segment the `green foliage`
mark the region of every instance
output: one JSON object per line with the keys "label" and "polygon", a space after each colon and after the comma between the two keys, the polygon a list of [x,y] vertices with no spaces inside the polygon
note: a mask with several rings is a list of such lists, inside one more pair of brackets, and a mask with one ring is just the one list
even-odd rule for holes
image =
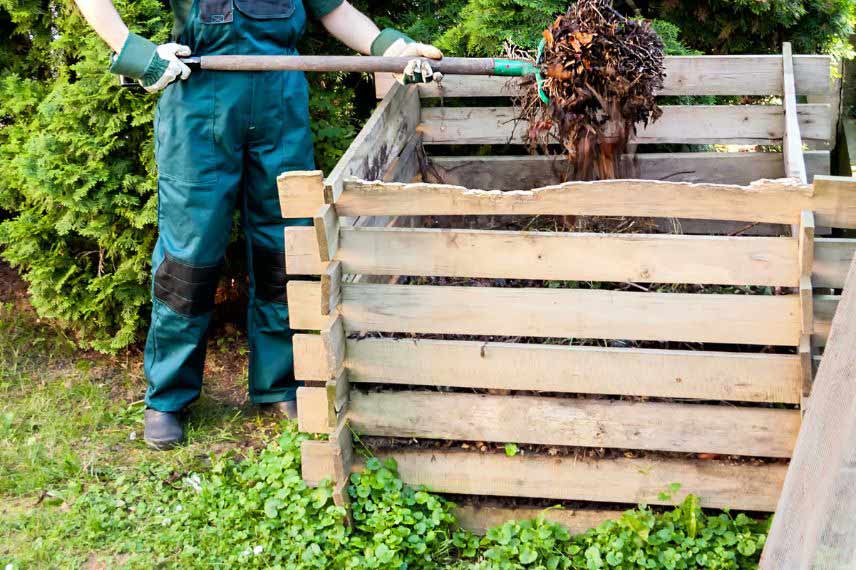
{"label": "green foliage", "polygon": [[792,41],[795,53],[848,53],[850,49],[847,44],[855,4],[850,0],[787,0],[769,1],[747,0],[714,0],[692,1],[665,0],[654,4],[651,16],[671,21],[681,29],[688,44],[707,53],[780,53],[781,41]]}

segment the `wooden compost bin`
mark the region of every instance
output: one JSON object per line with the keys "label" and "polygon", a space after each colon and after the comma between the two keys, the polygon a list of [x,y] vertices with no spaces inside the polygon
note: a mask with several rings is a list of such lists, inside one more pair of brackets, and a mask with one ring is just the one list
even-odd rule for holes
{"label": "wooden compost bin", "polygon": [[[303,477],[310,485],[331,478],[337,502],[345,503],[347,474],[361,466],[353,451],[350,429],[367,436],[630,450],[617,456],[482,453],[457,447],[407,446],[382,452],[396,458],[403,481],[454,494],[591,502],[592,508],[553,513],[576,531],[616,514],[609,504],[669,504],[658,495],[671,483],[700,496],[705,507],[774,511],[811,389],[813,361],[819,359],[856,244],[856,240],[815,237],[815,227],[856,228],[856,180],[827,176],[837,105],[826,56],[790,56],[788,45],[783,56],[668,57],[664,95],[742,95],[779,97],[766,105],[665,105],[662,118],[637,134],[638,145],[657,143],[782,145],[783,152],[695,152],[639,154],[640,179],[558,183],[549,159],[525,155],[510,107],[471,107],[473,98],[507,98],[516,85],[504,79],[447,77],[442,85],[404,87],[377,79],[385,97],[336,167],[325,179],[320,172],[288,172],[278,179],[283,217],[314,217],[314,226],[286,229],[286,272],[294,276],[320,276],[320,280],[292,280],[287,284],[292,328],[313,332],[294,335],[296,376],[307,383],[298,393],[300,430],[330,434],[330,439],[303,443]],[[421,216],[508,215],[613,216],[682,220],[683,234],[636,234],[504,231],[416,227]],[[477,277],[538,280],[763,286],[776,294],[638,292],[571,288],[401,285],[395,276]],[[507,509],[465,508],[461,513],[468,527],[482,528],[501,519],[532,515]],[[597,346],[457,340],[454,335],[600,340]],[[476,156],[477,144],[519,148],[518,156]],[[659,341],[663,348],[615,348],[615,340]],[[699,343],[700,351],[669,348],[668,342]],[[768,235],[744,235],[753,222]],[[434,146],[454,151],[456,156],[434,156]],[[446,335],[439,341],[417,335]]]}

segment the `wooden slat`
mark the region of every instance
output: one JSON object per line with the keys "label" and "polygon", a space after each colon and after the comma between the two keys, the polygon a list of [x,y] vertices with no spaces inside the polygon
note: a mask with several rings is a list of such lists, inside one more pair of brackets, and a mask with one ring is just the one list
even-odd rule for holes
{"label": "wooden slat", "polygon": [[327,263],[320,260],[320,250],[317,239],[315,228],[310,226],[285,227],[285,267],[287,275],[320,275]]}
{"label": "wooden slat", "polygon": [[815,244],[814,261],[812,277],[814,287],[835,288],[843,288],[849,266],[853,259],[856,248],[856,239],[840,238],[815,238]]}
{"label": "wooden slat", "polygon": [[813,346],[825,346],[828,338],[833,318],[836,312],[840,297],[839,295],[815,295],[813,308],[814,330],[812,337]]}
{"label": "wooden slat", "polygon": [[319,309],[322,315],[328,315],[336,310],[341,298],[342,268],[342,264],[338,261],[331,261],[322,273],[320,281],[321,287],[321,304]]}
{"label": "wooden slat", "polygon": [[802,151],[802,141],[799,121],[791,46],[790,42],[784,42],[782,50],[783,66],[783,105],[785,113],[785,130],[783,138],[783,153],[786,173],[788,177],[792,177],[803,183],[807,183],[806,167]]}
{"label": "wooden slat", "polygon": [[334,372],[330,368],[321,337],[316,334],[295,334],[292,338],[293,346],[294,368],[295,378],[300,381],[325,381],[331,379]]}
{"label": "wooden slat", "polygon": [[326,369],[331,372],[330,379],[335,378],[339,376],[339,371],[342,367],[345,360],[346,348],[345,341],[346,339],[343,324],[341,317],[337,313],[328,327],[321,331],[320,335],[323,351],[323,355],[326,361]]}
{"label": "wooden slat", "polygon": [[689,342],[719,342],[723,343],[797,345],[799,341],[799,295],[762,296],[617,292],[602,290],[418,286],[344,284],[341,310],[347,331],[418,332],[422,333],[628,339],[647,340],[681,340]]}
{"label": "wooden slat", "polygon": [[617,520],[622,514],[623,510],[546,508],[529,507],[505,507],[470,505],[465,504],[455,507],[454,513],[460,527],[482,536],[491,528],[496,527],[513,520],[519,521],[532,520],[541,517],[546,520],[560,524],[572,534],[581,534],[609,520]]}
{"label": "wooden slat", "polygon": [[284,173],[278,176],[277,182],[281,213],[283,218],[303,218],[312,217],[324,203],[324,193],[322,175],[321,171],[293,171]]}
{"label": "wooden slat", "polygon": [[798,184],[790,179],[776,180],[760,180],[748,186],[680,183],[664,181],[618,180],[587,182],[570,182],[554,186],[509,192],[473,190],[458,186],[421,183],[408,184],[372,182],[354,180],[345,183],[346,189],[336,204],[339,215],[542,215],[632,216],[730,220],[792,224],[798,222],[801,210],[813,210],[817,225],[848,228],[856,227],[856,179],[830,176],[817,176],[812,186]]}
{"label": "wooden slat", "polygon": [[352,389],[347,416],[356,432],[365,435],[475,441],[510,442],[565,446],[602,447],[682,452],[706,452],[720,454],[786,458],[791,454],[800,424],[800,413],[795,410],[668,403],[634,402],[629,401],[417,391],[367,392]]}
{"label": "wooden slat", "polygon": [[[433,491],[477,495],[502,496],[627,503],[666,504],[682,500],[686,493],[698,494],[704,507],[768,511],[774,510],[788,466],[779,463],[765,464],[733,464],[728,462],[669,459],[611,459],[599,460],[576,457],[507,456],[442,450],[403,450],[377,452],[380,457],[395,457],[400,475],[405,482],[412,485],[424,485]],[[673,482],[680,482],[683,488],[668,501],[659,496]]]}
{"label": "wooden slat", "polygon": [[[778,105],[665,105],[661,118],[645,127],[639,125],[632,143],[640,144],[680,143],[687,144],[780,144],[784,135],[785,127],[783,107]],[[517,120],[517,111],[511,107],[430,107],[422,110],[421,122],[418,128],[425,144],[492,144],[523,143],[527,129],[526,122]],[[797,107],[800,130],[804,140],[828,141],[830,134],[831,109],[828,104],[802,104]]]}
{"label": "wooden slat", "polygon": [[328,400],[326,387],[312,387],[302,386],[297,389],[298,421],[298,427],[301,432],[314,433],[332,433],[336,425],[336,416],[333,402]]}
{"label": "wooden slat", "polygon": [[316,238],[319,249],[319,256],[321,260],[327,262],[333,259],[338,248],[339,234],[340,225],[338,216],[333,205],[329,204],[324,204],[315,215],[313,219],[313,223],[316,234]]}
{"label": "wooden slat", "polygon": [[498,278],[666,283],[689,283],[796,286],[799,281],[796,239],[786,238],[583,233],[391,228],[342,228],[338,257],[346,273],[388,275],[489,277]]}
{"label": "wooden slat", "polygon": [[[782,95],[782,59],[774,55],[717,55],[713,56],[665,56],[665,75],[664,88],[657,95]],[[420,97],[480,97],[504,95],[517,95],[520,91],[515,79],[484,76],[450,76],[445,77],[439,85],[433,83],[419,86]],[[798,95],[827,95],[831,88],[831,57],[819,55],[795,55],[793,61]],[[381,98],[394,83],[391,74],[375,74],[377,97]]]}
{"label": "wooden slat", "polygon": [[329,326],[332,321],[331,316],[325,316],[320,313],[321,295],[320,283],[307,281],[288,281],[287,286],[287,296],[289,304],[289,326],[295,330],[312,330],[319,331]]}
{"label": "wooden slat", "polygon": [[[627,155],[627,160],[635,163],[639,170],[632,177],[641,179],[704,183],[731,184],[748,184],[756,180],[781,178],[785,173],[782,154],[771,152],[684,152],[680,153],[652,153]],[[560,183],[567,164],[564,160],[549,156],[438,156],[429,158],[430,167],[426,172],[425,182],[445,183],[475,188],[507,190],[531,188]],[[809,182],[817,174],[830,175],[830,160],[829,151],[806,151],[804,154]]]}
{"label": "wooden slat", "polygon": [[805,420],[766,544],[760,567],[766,570],[785,568],[851,568],[856,552],[856,473],[853,468],[856,457],[853,444],[856,437],[856,324],[853,317],[856,312],[856,261],[850,269],[838,314],[833,322],[831,336],[818,372]]}
{"label": "wooden slat", "polygon": [[738,401],[799,403],[801,383],[799,361],[795,355],[788,355],[544,345],[468,341],[368,339],[348,340],[346,365],[351,383],[374,383],[516,390]]}
{"label": "wooden slat", "polygon": [[420,119],[420,103],[418,93],[415,86],[406,87],[398,83],[387,95],[365,124],[324,182],[327,203],[334,203],[341,191],[343,179],[352,176],[363,178],[381,178],[415,134],[417,125]]}

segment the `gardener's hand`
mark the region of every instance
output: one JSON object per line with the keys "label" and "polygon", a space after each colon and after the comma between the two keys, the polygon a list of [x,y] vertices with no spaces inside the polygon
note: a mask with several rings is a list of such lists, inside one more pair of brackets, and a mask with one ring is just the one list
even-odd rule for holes
{"label": "gardener's hand", "polygon": [[441,51],[434,46],[415,42],[410,38],[398,31],[387,28],[381,32],[372,44],[372,54],[381,54],[388,57],[406,57],[415,56],[407,65],[402,74],[394,74],[395,78],[403,84],[416,83],[424,83],[442,80],[442,74],[433,71],[428,59],[442,60],[443,55]]}
{"label": "gardener's hand", "polygon": [[186,80],[191,72],[190,68],[179,60],[179,56],[185,57],[192,55],[189,47],[174,43],[158,45],[135,34],[129,34],[119,54],[115,58],[111,67],[112,72],[137,79],[147,92],[156,92],[164,88],[179,77]]}

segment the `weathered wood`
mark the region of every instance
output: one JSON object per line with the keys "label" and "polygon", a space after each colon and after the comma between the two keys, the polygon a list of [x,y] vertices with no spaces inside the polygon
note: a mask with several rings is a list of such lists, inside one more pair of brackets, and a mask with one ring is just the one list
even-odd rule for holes
{"label": "weathered wood", "polygon": [[315,228],[311,226],[292,226],[285,228],[285,269],[287,275],[320,275],[327,263],[320,260],[320,251]]}
{"label": "weathered wood", "polygon": [[346,365],[351,382],[535,391],[739,401],[799,403],[801,384],[799,359],[793,355],[542,345],[469,341],[368,339],[348,340]]}
{"label": "weathered wood", "polygon": [[295,378],[300,381],[312,381],[317,382],[329,380],[333,377],[333,372],[330,368],[323,344],[320,335],[312,334],[296,334],[292,337],[294,364],[294,370]]}
{"label": "weathered wood", "polygon": [[851,266],[838,312],[833,322],[830,338],[815,381],[809,406],[762,558],[761,568],[769,570],[784,568],[850,568],[856,554],[856,525],[853,520],[856,509],[856,477],[853,467],[855,461],[853,445],[856,434],[856,319],[856,261]]}
{"label": "weathered wood", "polygon": [[321,290],[320,283],[307,281],[288,281],[287,286],[287,297],[289,301],[289,326],[295,330],[308,330],[319,331],[329,327],[333,320],[332,316],[322,315],[319,309],[321,302]]}
{"label": "weathered wood", "polygon": [[338,421],[346,410],[350,396],[350,385],[347,373],[344,369],[340,369],[339,375],[336,379],[330,380],[326,383],[327,397],[328,401],[332,402],[335,415]]}
{"label": "weathered wood", "polygon": [[[657,95],[783,95],[781,57],[773,55],[708,55],[704,56],[665,56],[665,75],[664,88]],[[516,78],[473,76],[448,76],[439,84],[419,85],[419,96],[424,97],[486,97],[504,95],[517,95],[521,92]],[[795,55],[793,61],[798,95],[827,95],[830,91],[832,57],[823,55]],[[382,98],[395,82],[391,74],[375,74],[376,91],[378,98]]]}
{"label": "weathered wood", "polygon": [[586,338],[660,340],[796,346],[800,341],[799,295],[755,296],[720,294],[683,294],[620,292],[605,290],[507,288],[344,284],[341,310],[346,330],[362,331],[524,336],[567,338]]}
{"label": "weathered wood", "polygon": [[[783,463],[757,464],[740,464],[713,460],[707,461],[668,459],[609,459],[601,460],[579,457],[507,456],[456,451],[403,449],[378,452],[379,458],[394,457],[398,463],[399,473],[405,482],[412,485],[425,485],[433,491],[450,493],[626,503],[667,504],[682,500],[687,493],[698,494],[704,507],[773,511],[788,467]],[[659,497],[663,490],[678,480],[683,488],[669,500]]]}
{"label": "weathered wood", "polygon": [[807,183],[806,167],[802,151],[802,141],[798,116],[798,108],[796,100],[796,91],[791,46],[790,42],[784,42],[782,48],[783,70],[783,105],[785,117],[785,130],[783,136],[783,153],[786,175],[803,183]]}
{"label": "weathered wood", "polygon": [[380,178],[415,134],[417,125],[420,119],[420,103],[418,93],[415,86],[407,87],[397,84],[387,95],[365,124],[348,149],[324,181],[325,185],[325,199],[327,203],[335,203],[341,191],[343,179],[352,176],[362,178]]}
{"label": "weathered wood", "polygon": [[[630,141],[636,144],[680,143],[685,144],[780,144],[785,133],[784,108],[779,105],[663,105],[663,116],[646,127],[638,125],[636,134]],[[424,144],[523,144],[528,124],[518,119],[514,107],[429,107],[422,110],[418,131],[422,134]],[[830,136],[831,110],[829,104],[800,104],[797,109],[802,139],[827,142]]]}
{"label": "weathered wood", "polygon": [[281,213],[283,218],[304,218],[314,216],[319,209],[324,203],[324,192],[322,172],[317,170],[315,171],[294,171],[286,172],[278,176],[277,181]]}
{"label": "weathered wood", "polygon": [[604,522],[617,519],[622,515],[623,510],[546,508],[529,507],[502,507],[464,504],[456,507],[454,513],[460,526],[478,535],[484,535],[489,529],[513,520],[519,521],[532,520],[541,517],[546,520],[560,524],[572,534],[580,534],[598,526]]}
{"label": "weathered wood", "polygon": [[326,361],[326,369],[331,372],[330,378],[335,378],[339,376],[339,371],[342,367],[345,360],[346,352],[346,340],[342,318],[336,315],[328,327],[321,331],[320,336],[323,349],[323,355]]}
{"label": "weathered wood", "polygon": [[814,323],[812,338],[812,346],[819,347],[825,346],[829,335],[833,318],[837,310],[838,304],[840,299],[840,295],[814,295],[813,313]]}
{"label": "weathered wood", "polygon": [[683,452],[706,452],[719,454],[785,458],[791,455],[800,425],[800,413],[794,410],[706,405],[567,398],[414,391],[401,391],[368,393],[352,389],[347,416],[355,431],[365,435],[475,441],[510,442],[565,446],[602,447]]}
{"label": "weathered wood", "polygon": [[320,285],[321,283],[321,300],[320,311],[322,315],[328,315],[332,312],[335,312],[341,298],[342,268],[341,262],[337,261],[331,261],[321,274]]}
{"label": "weathered wood", "polygon": [[316,234],[316,238],[319,249],[319,258],[325,262],[330,261],[334,258],[339,245],[339,232],[340,226],[339,219],[334,206],[330,204],[324,204],[314,216],[313,223]]}
{"label": "weathered wood", "polygon": [[[782,153],[770,152],[682,152],[678,153],[650,153],[625,156],[627,161],[636,167],[634,178],[680,182],[731,184],[747,185],[756,180],[781,178],[785,173]],[[546,186],[562,182],[568,163],[560,157],[538,156],[429,156],[430,167],[426,172],[425,181],[465,186],[469,188],[483,188],[509,190]],[[830,175],[830,151],[805,151],[804,155],[809,181],[817,174]],[[571,179],[572,169],[566,175]]]}
{"label": "weathered wood", "polygon": [[856,239],[848,238],[815,238],[815,244],[812,280],[814,287],[831,288],[843,288],[849,267],[853,259],[856,248]]}
{"label": "weathered wood", "polygon": [[797,286],[799,279],[795,238],[785,238],[584,233],[392,228],[342,228],[338,257],[346,273],[388,275],[490,277],[499,278],[666,283],[688,283]]}
{"label": "weathered wood", "polygon": [[326,387],[314,387],[302,386],[297,389],[298,423],[298,427],[301,432],[314,433],[332,433],[336,426],[335,404],[328,399]]}
{"label": "weathered wood", "polygon": [[813,186],[802,185],[787,179],[758,181],[748,186],[680,183],[663,181],[619,180],[568,183],[529,190],[507,192],[475,190],[457,186],[421,183],[411,184],[349,181],[336,206],[341,215],[497,215],[501,214],[534,215],[548,214],[555,215],[628,216],[732,220],[793,224],[797,222],[802,210],[814,211],[817,225],[848,228],[856,227],[856,179],[842,177],[816,176]]}
{"label": "weathered wood", "polygon": [[334,483],[334,500],[338,504],[345,503],[346,496],[336,497],[336,487],[340,495],[352,469],[354,456],[350,431],[346,422],[342,420],[332,432],[328,440],[306,440],[301,445],[301,457],[302,477],[308,486],[312,487],[316,486],[326,479]]}

